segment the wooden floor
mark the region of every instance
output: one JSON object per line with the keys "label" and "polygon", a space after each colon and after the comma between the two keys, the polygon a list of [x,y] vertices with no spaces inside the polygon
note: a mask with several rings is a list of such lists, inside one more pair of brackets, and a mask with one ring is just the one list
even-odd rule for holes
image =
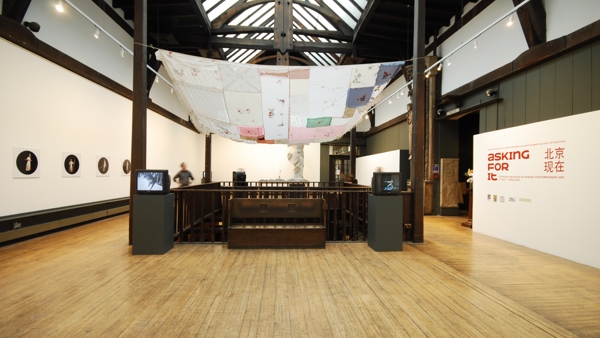
{"label": "wooden floor", "polygon": [[463,218],[426,217],[424,244],[405,244],[402,252],[374,252],[365,244],[327,244],[327,249],[295,250],[229,250],[223,245],[203,245],[181,244],[163,256],[133,256],[127,243],[128,229],[127,215],[110,219],[24,242],[0,248],[0,337],[403,337],[600,337],[600,270],[575,263],[475,233],[459,225]]}

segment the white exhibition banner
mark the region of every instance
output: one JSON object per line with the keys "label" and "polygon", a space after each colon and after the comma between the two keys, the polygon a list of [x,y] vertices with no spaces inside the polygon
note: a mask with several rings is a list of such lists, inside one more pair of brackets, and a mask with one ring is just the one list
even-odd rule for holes
{"label": "white exhibition banner", "polygon": [[600,152],[597,148],[600,143],[600,111],[587,113],[475,135],[474,140],[473,231],[484,234],[594,267],[600,268],[600,177],[596,176],[596,169],[600,168]]}

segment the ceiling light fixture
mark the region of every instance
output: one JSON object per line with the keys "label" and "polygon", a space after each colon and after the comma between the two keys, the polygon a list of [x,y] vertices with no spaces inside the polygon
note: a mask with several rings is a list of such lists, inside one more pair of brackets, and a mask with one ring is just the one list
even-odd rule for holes
{"label": "ceiling light fixture", "polygon": [[450,66],[451,65],[451,61],[449,57],[447,59],[447,66]]}
{"label": "ceiling light fixture", "polygon": [[171,94],[175,93],[174,92],[174,88],[172,86],[170,90]]}
{"label": "ceiling light fixture", "polygon": [[94,34],[94,37],[97,39],[99,39],[100,33],[99,29],[97,26]]}
{"label": "ceiling light fixture", "polygon": [[388,102],[390,105],[392,102],[392,100],[390,98]]}
{"label": "ceiling light fixture", "polygon": [[157,84],[159,81],[159,80],[158,76],[156,76],[155,81]]}
{"label": "ceiling light fixture", "polygon": [[438,72],[442,70],[443,62],[440,62],[438,65],[437,70]]}
{"label": "ceiling light fixture", "polygon": [[473,42],[474,42],[474,49],[477,49],[478,45],[476,38]]}
{"label": "ceiling light fixture", "polygon": [[400,94],[402,97],[404,94],[404,89],[403,89]]}
{"label": "ceiling light fixture", "polygon": [[431,74],[431,71],[430,71],[426,73],[425,78],[429,78]]}
{"label": "ceiling light fixture", "polygon": [[120,56],[123,57],[124,57],[124,52],[125,52],[123,48],[121,48],[120,52]]}
{"label": "ceiling light fixture", "polygon": [[58,0],[60,1],[55,5],[55,7],[57,11],[62,13],[63,11],[64,13],[64,9],[63,5],[62,0]]}

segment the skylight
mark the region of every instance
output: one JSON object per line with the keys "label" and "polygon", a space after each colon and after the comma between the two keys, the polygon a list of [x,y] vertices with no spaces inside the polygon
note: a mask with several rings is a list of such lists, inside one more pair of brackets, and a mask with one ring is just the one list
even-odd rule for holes
{"label": "skylight", "polygon": [[[324,13],[331,11],[351,29],[355,27],[368,1],[364,0],[306,0],[311,6],[306,6],[301,3],[293,3],[293,29],[307,31],[300,34],[294,33],[293,37],[294,41],[329,43],[340,43],[340,41],[312,35],[310,31],[320,32],[327,31],[341,33],[342,31],[323,14],[319,13],[318,8],[322,8],[321,4],[325,5]],[[262,3],[257,1],[256,5],[247,7],[240,13],[236,13],[227,18],[222,27],[259,27],[272,28],[275,24],[275,2]],[[213,21],[234,7],[242,5],[246,2],[250,3],[254,0],[241,1],[237,0],[204,0],[202,3],[209,19]],[[227,60],[235,62],[249,62],[259,54],[262,50],[248,49],[231,49],[224,49]],[[301,53],[305,58],[318,65],[335,65],[341,56],[340,54],[332,54],[313,52]],[[225,37],[240,39],[250,39],[273,40],[274,33],[229,33]],[[348,29],[342,30],[348,34]]]}

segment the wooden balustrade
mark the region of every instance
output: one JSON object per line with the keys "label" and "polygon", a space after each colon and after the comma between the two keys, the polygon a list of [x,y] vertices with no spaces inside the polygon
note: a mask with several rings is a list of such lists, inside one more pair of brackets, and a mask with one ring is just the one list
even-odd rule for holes
{"label": "wooden balustrade", "polygon": [[171,190],[175,195],[175,241],[183,243],[196,243],[200,242],[217,243],[226,243],[229,214],[227,201],[232,198],[301,198],[324,199],[327,205],[326,226],[327,241],[366,241],[368,234],[368,208],[367,201],[371,188],[367,186],[362,186],[337,182],[304,182],[263,181],[259,182],[216,182]]}

